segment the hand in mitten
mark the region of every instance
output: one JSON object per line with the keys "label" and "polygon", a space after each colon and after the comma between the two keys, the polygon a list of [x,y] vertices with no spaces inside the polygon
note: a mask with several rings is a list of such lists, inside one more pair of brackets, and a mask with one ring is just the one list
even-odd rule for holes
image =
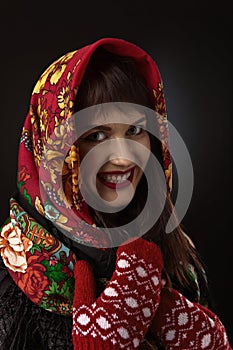
{"label": "hand in mitten", "polygon": [[208,350],[230,350],[232,349],[229,343],[224,326],[216,315],[207,308],[196,303],[192,303],[181,294],[175,290],[167,288],[162,288],[160,303],[152,323],[150,329],[164,349],[169,350],[177,349],[188,350],[199,350],[203,349]]}
{"label": "hand in mitten", "polygon": [[141,238],[137,239],[119,247],[117,251],[116,268],[108,285],[97,300],[95,296],[95,283],[91,266],[85,261],[77,261],[74,271],[75,279],[75,292],[73,310],[73,342],[75,350],[92,350],[133,349],[137,349],[139,345],[142,341],[156,312],[160,300],[161,282],[161,272],[163,265],[160,249],[153,243],[148,242]]}

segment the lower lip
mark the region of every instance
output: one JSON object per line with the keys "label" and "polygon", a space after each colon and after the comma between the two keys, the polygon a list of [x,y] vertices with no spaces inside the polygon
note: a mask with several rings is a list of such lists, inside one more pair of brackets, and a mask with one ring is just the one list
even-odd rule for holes
{"label": "lower lip", "polygon": [[130,175],[128,179],[121,183],[116,183],[108,182],[102,178],[98,176],[98,180],[102,183],[109,188],[114,189],[119,189],[127,187],[132,183],[132,181],[134,173],[134,167],[131,171]]}

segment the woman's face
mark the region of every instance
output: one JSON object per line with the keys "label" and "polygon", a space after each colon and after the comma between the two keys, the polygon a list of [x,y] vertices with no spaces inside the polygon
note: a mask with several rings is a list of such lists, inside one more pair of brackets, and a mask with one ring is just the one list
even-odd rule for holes
{"label": "woman's face", "polygon": [[[134,193],[143,173],[140,167],[136,164],[134,160],[141,160],[142,163],[136,162],[140,164],[146,164],[148,159],[148,155],[142,148],[139,152],[136,143],[128,143],[126,140],[134,141],[150,150],[150,141],[149,136],[146,130],[144,130],[146,126],[146,121],[145,117],[136,115],[137,117],[133,124],[117,123],[112,123],[96,126],[83,134],[78,140],[80,159],[81,164],[85,156],[99,144],[103,147],[101,152],[102,156],[104,151],[104,159],[106,160],[102,166],[98,170],[96,178],[96,189],[102,199],[109,202],[109,206],[118,196],[118,204],[123,205],[128,204],[129,198],[129,186],[132,195],[132,189]],[[106,142],[111,140],[115,140],[113,144]],[[96,157],[93,157],[91,162],[95,162]]]}

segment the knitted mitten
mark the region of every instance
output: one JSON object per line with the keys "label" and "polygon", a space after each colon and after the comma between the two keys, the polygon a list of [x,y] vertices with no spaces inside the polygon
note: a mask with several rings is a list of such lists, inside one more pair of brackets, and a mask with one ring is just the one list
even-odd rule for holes
{"label": "knitted mitten", "polygon": [[160,297],[160,303],[150,329],[164,349],[169,350],[177,349],[188,350],[199,350],[203,349],[208,350],[230,350],[232,349],[229,343],[224,326],[216,315],[207,308],[196,303],[192,303],[181,294],[175,290],[163,288]]}
{"label": "knitted mitten", "polygon": [[91,266],[85,261],[77,261],[74,271],[75,279],[75,292],[73,310],[73,342],[75,350],[88,350],[137,349],[144,337],[154,316],[160,300],[161,282],[161,272],[163,265],[160,249],[153,243],[148,242],[141,238],[139,238],[133,241],[131,240],[118,248],[117,253],[116,268],[109,283],[106,288],[97,300],[95,296],[95,283]]}

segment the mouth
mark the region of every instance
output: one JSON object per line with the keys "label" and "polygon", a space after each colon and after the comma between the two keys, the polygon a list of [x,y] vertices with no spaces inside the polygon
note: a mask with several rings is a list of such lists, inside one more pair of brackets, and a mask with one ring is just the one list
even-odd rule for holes
{"label": "mouth", "polygon": [[102,172],[97,174],[97,177],[99,181],[109,188],[114,189],[123,188],[129,186],[132,182],[135,167],[132,168],[124,172],[120,171],[106,172]]}

